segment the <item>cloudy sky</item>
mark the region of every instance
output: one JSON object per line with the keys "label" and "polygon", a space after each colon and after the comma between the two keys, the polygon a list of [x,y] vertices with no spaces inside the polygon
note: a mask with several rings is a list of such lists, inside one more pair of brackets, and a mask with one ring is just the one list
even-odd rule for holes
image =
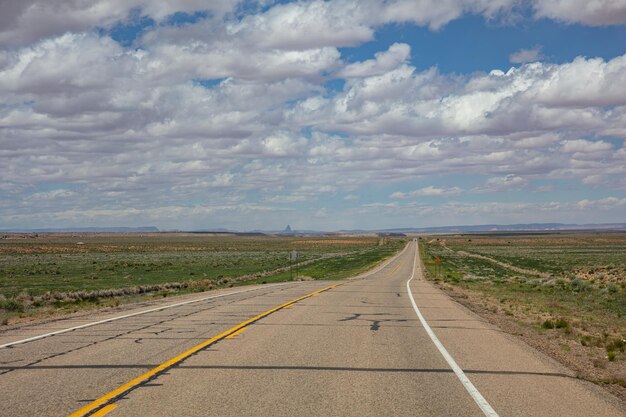
{"label": "cloudy sky", "polygon": [[0,0],[0,228],[153,225],[163,229],[204,229],[222,227],[240,230],[293,228],[324,230],[497,223],[559,222],[589,223],[626,222],[626,0],[332,0],[328,1],[216,0]]}

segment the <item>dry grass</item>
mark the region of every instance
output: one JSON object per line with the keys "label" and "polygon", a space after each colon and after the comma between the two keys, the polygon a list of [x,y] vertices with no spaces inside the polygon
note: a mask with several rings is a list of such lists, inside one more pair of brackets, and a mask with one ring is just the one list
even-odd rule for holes
{"label": "dry grass", "polygon": [[[626,233],[582,233],[577,234],[518,237],[514,235],[497,237],[473,235],[457,236],[441,236],[423,241],[421,247],[428,275],[457,300],[500,326],[524,337],[527,342],[549,354],[576,371],[583,378],[595,381],[613,381],[609,390],[626,400],[626,390],[623,386],[626,376]],[[436,271],[433,257],[441,257],[444,261]]]}
{"label": "dry grass", "polygon": [[[5,322],[51,310],[85,308],[118,299],[134,299],[138,297],[207,290],[243,284],[286,281],[296,274],[298,280],[315,279],[336,279],[345,277],[383,259],[402,247],[402,241],[385,239],[383,247],[379,238],[322,238],[204,235],[188,234],[114,235],[91,234],[73,235],[59,235],[54,234],[30,238],[0,239],[0,321]],[[299,263],[291,265],[287,255],[293,249],[299,250]],[[295,269],[295,274],[288,271]]]}

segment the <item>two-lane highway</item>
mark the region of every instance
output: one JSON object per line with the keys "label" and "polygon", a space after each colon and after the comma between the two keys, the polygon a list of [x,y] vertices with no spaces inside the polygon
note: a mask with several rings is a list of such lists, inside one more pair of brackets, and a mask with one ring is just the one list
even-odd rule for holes
{"label": "two-lane highway", "polygon": [[0,415],[33,416],[53,415],[162,416],[192,415],[317,416],[445,415],[556,416],[626,416],[623,405],[591,384],[581,382],[552,361],[459,306],[422,278],[416,243],[412,243],[400,255],[374,273],[351,281],[290,283],[221,291],[218,298],[211,294],[187,296],[167,308],[145,307],[116,314],[29,326],[0,335],[0,345],[74,327],[87,326],[0,349]]}

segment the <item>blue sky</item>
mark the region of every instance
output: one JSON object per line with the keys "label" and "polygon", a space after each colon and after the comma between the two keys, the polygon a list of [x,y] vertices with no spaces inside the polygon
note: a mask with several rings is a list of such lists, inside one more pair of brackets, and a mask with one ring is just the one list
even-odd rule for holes
{"label": "blue sky", "polygon": [[400,0],[263,1],[248,0],[149,2],[137,0],[80,3],[28,1],[0,6],[0,228],[154,225],[163,229],[282,229],[288,223],[297,229],[333,230],[355,228],[423,227],[462,224],[558,222],[573,223],[626,223],[626,3],[608,0],[591,4],[585,1],[458,0],[442,3]]}
{"label": "blue sky", "polygon": [[419,70],[424,70],[434,66],[446,73],[467,74],[476,71],[488,72],[494,69],[507,70],[511,65],[509,55],[522,49],[531,49],[540,45],[544,62],[559,63],[569,62],[578,56],[599,57],[607,60],[624,54],[624,43],[618,39],[626,39],[626,26],[586,27],[579,24],[565,24],[546,19],[536,20],[526,20],[518,23],[490,22],[479,16],[467,16],[451,22],[439,30],[433,31],[427,28],[408,24],[390,24],[379,29],[376,35],[376,40],[344,52],[353,59],[367,59],[376,51],[385,49],[394,42],[403,42],[411,45],[412,54],[411,63]]}

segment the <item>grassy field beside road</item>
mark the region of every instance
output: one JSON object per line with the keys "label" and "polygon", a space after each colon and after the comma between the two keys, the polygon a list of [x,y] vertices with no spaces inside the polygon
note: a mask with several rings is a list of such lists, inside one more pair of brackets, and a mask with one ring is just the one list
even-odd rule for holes
{"label": "grassy field beside road", "polygon": [[[148,234],[144,235],[104,234],[49,234],[35,237],[15,235],[0,240],[0,320],[6,322],[10,317],[23,316],[37,311],[80,307],[85,304],[120,303],[119,297],[135,297],[147,293],[160,296],[176,293],[203,290],[246,283],[275,282],[289,280],[292,276],[301,275],[308,279],[338,279],[360,272],[394,253],[404,246],[406,241],[373,237],[346,237],[246,236],[191,234]],[[298,250],[298,269],[290,274],[288,252]]]}
{"label": "grassy field beside road", "polygon": [[[496,319],[512,322],[526,330],[531,343],[549,353],[579,372],[581,377],[614,385],[617,392],[626,398],[626,233],[577,233],[528,236],[522,235],[489,235],[435,236],[421,239],[422,258],[429,277],[438,282],[459,300]],[[442,261],[438,265],[435,261],[436,257]]]}

